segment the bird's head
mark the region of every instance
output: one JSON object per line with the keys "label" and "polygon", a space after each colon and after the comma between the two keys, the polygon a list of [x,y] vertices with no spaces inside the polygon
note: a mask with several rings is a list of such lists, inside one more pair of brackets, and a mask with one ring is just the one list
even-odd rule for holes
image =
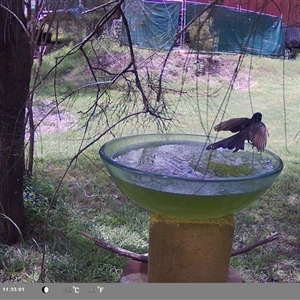
{"label": "bird's head", "polygon": [[261,122],[262,118],[262,114],[259,112],[255,112],[257,113],[253,114],[252,119],[256,122]]}

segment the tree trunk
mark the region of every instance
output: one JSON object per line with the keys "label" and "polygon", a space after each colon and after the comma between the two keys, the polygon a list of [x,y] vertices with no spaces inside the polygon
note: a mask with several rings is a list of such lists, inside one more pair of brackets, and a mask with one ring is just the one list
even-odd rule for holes
{"label": "tree trunk", "polygon": [[8,244],[12,244],[16,242],[24,228],[26,220],[25,216],[23,198],[24,148],[25,128],[25,109],[26,101],[28,96],[32,61],[31,51],[28,37],[24,29],[26,25],[22,0],[0,0],[0,242]]}

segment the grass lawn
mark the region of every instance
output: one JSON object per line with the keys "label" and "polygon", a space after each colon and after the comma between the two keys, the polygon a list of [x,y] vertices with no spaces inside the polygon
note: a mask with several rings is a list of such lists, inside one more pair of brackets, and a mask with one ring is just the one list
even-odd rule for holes
{"label": "grass lawn", "polygon": [[[91,75],[85,67],[83,57],[77,53],[62,65],[56,81],[58,97],[54,93],[52,75],[42,83],[36,92],[36,118],[40,119],[49,112],[37,130],[36,139],[34,179],[25,192],[25,203],[29,224],[25,234],[20,243],[9,247],[0,244],[0,282],[39,282],[43,255],[45,259],[45,282],[118,282],[126,259],[95,246],[78,233],[82,231],[137,253],[148,252],[148,231],[149,213],[137,207],[121,194],[103,167],[98,154],[99,149],[103,143],[115,137],[140,133],[163,132],[205,134],[210,133],[212,126],[224,119],[236,117],[251,117],[253,112],[260,111],[270,134],[267,148],[280,156],[284,163],[284,170],[274,185],[253,204],[235,215],[236,223],[234,248],[244,247],[277,231],[280,235],[279,239],[241,255],[232,258],[231,263],[240,273],[247,282],[300,282],[300,237],[299,232],[300,210],[300,189],[299,110],[299,78],[300,60],[285,61],[278,59],[246,56],[242,58],[236,55],[201,56],[205,72],[199,76],[194,71],[195,54],[173,52],[163,73],[163,103],[168,109],[164,122],[146,114],[135,116],[114,127],[98,140],[99,135],[125,115],[140,110],[141,105],[138,96],[132,91],[125,97],[122,88],[126,82],[122,78],[112,86],[110,90],[99,97],[95,93],[96,88],[82,89],[68,97],[73,90],[90,82]],[[158,53],[149,60],[147,50],[140,50],[138,65],[143,85],[148,79],[154,86],[161,71],[164,54]],[[126,55],[115,50],[110,52],[115,59],[111,63],[111,69],[120,67],[126,64]],[[46,57],[41,74],[46,74],[48,68],[52,66],[54,58],[64,54],[65,48]],[[70,160],[75,157],[77,152],[94,140],[93,145],[75,159],[69,169]],[[231,88],[230,84],[234,79],[233,73],[240,59],[241,67]],[[151,101],[156,97],[150,90],[146,90]],[[63,101],[57,110],[55,105],[57,101]],[[161,109],[160,103],[155,103],[157,110]],[[46,215],[48,222],[45,230],[45,219]]]}

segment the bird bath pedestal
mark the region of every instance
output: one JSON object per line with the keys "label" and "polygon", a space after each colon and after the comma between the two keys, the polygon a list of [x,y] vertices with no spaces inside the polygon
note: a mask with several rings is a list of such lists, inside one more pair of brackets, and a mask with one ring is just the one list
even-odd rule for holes
{"label": "bird bath pedestal", "polygon": [[254,201],[271,186],[283,168],[283,164],[280,158],[272,152],[256,153],[250,146],[239,152],[233,153],[227,150],[210,152],[204,149],[210,141],[206,136],[179,134],[148,134],[121,138],[112,140],[101,147],[100,155],[106,168],[121,191],[131,199],[134,203],[151,212],[149,231],[149,247],[148,282],[227,282],[228,273],[234,234],[234,214]]}
{"label": "bird bath pedestal", "polygon": [[232,248],[234,229],[234,220],[233,215],[211,219],[193,220],[182,220],[152,213],[150,220],[149,243],[149,251],[148,282],[226,282],[227,280],[230,259]]}

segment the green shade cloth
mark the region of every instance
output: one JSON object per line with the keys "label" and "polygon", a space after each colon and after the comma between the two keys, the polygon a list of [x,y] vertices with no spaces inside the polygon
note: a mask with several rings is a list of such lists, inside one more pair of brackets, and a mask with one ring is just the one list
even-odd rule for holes
{"label": "green shade cloth", "polygon": [[[284,40],[283,33],[282,18],[250,11],[239,11],[222,6],[217,6],[210,8],[207,4],[192,2],[186,2],[185,19],[185,24],[188,24],[205,11],[210,12],[211,18],[211,34],[216,42],[215,49],[216,52],[225,52],[249,54],[268,56],[284,56]],[[163,49],[168,50],[172,48],[178,40],[178,33],[180,29],[182,2],[179,1],[127,0],[122,5],[122,9],[127,20],[129,28],[131,41],[135,45],[145,48]],[[123,23],[121,33],[121,42],[127,45],[129,44],[127,32]]]}
{"label": "green shade cloth", "polygon": [[240,12],[223,7],[219,7],[213,14],[212,30],[216,32],[218,40],[217,44],[216,51],[221,52],[246,53],[250,54],[270,56],[282,56],[284,53],[284,43],[283,34],[282,19],[277,17],[253,12]]}

